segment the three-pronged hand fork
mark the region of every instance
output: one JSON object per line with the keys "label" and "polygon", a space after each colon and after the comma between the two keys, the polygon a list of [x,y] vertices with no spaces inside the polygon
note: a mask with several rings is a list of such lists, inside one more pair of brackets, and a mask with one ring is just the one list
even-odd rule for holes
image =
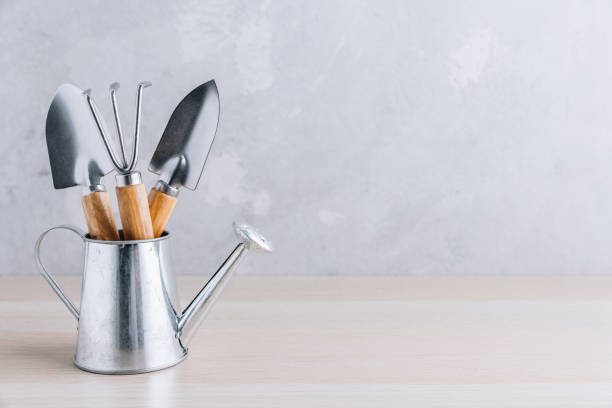
{"label": "three-pronged hand fork", "polygon": [[111,145],[106,133],[106,127],[103,119],[90,95],[90,90],[86,90],[85,94],[92,114],[111,160],[117,171],[116,180],[117,184],[116,192],[123,232],[123,240],[141,240],[154,238],[146,190],[139,171],[134,170],[138,156],[142,94],[144,88],[151,86],[151,82],[142,82],[138,84],[137,91],[136,120],[132,151],[129,161],[126,156],[124,140],[120,120],[116,97],[116,93],[120,86],[118,82],[110,84],[110,92],[115,122],[118,135],[121,156],[121,160],[116,156]]}

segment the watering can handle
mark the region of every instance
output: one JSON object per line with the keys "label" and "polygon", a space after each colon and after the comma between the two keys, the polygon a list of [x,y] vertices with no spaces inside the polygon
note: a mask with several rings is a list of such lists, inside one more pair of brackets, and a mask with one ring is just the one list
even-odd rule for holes
{"label": "watering can handle", "polygon": [[69,230],[79,235],[82,239],[85,238],[85,233],[77,227],[70,225],[60,225],[55,227],[54,227],[47,230],[40,235],[35,245],[35,258],[39,271],[49,284],[53,290],[78,321],[79,317],[79,312],[72,302],[62,290],[58,284],[51,275],[47,272],[42,263],[40,257],[40,246],[45,236],[54,229],[64,229]]}

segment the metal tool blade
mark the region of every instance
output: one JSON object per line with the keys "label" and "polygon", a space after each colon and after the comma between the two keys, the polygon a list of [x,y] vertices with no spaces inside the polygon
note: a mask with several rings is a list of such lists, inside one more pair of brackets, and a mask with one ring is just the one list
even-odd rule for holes
{"label": "metal tool blade", "polygon": [[193,190],[197,187],[216,133],[219,117],[220,106],[218,90],[214,79],[199,86],[190,92],[176,107],[170,118],[149,165],[149,170],[154,173],[159,174],[161,180],[176,188],[183,186]]}
{"label": "metal tool blade", "polygon": [[107,155],[96,124],[93,118],[86,100],[83,90],[71,84],[63,84],[58,89],[49,109],[46,121],[46,139],[54,187],[59,190],[77,185],[90,186],[99,185],[101,177],[113,170],[114,166]]}

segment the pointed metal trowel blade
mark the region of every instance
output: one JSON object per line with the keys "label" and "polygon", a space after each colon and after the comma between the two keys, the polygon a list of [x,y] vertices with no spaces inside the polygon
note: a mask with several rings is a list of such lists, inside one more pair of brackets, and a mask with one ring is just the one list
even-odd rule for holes
{"label": "pointed metal trowel blade", "polygon": [[63,84],[58,89],[49,109],[46,121],[46,139],[54,187],[59,190],[77,185],[89,186],[99,184],[102,177],[114,169],[113,165],[109,158],[85,97],[82,89],[70,84]]}
{"label": "pointed metal trowel blade", "polygon": [[178,104],[170,118],[152,158],[149,167],[150,171],[160,175],[160,179],[177,188],[184,186],[194,191],[197,186],[216,134],[219,117],[220,107],[218,89],[213,79],[199,86],[193,90]]}

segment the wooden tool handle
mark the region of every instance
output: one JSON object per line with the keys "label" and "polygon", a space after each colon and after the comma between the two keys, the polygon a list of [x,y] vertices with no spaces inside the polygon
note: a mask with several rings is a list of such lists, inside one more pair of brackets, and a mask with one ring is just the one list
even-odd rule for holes
{"label": "wooden tool handle", "polygon": [[154,236],[159,237],[163,232],[173,210],[177,202],[177,197],[170,196],[156,189],[151,189],[148,198],[149,207],[153,229]]}
{"label": "wooden tool handle", "polygon": [[142,183],[138,184],[116,187],[116,192],[123,232],[123,236],[125,240],[137,240],[150,239],[154,238],[153,231],[145,187]]}
{"label": "wooden tool handle", "polygon": [[113,209],[110,203],[110,199],[106,191],[98,191],[85,195],[81,200],[85,214],[85,218],[87,221],[87,227],[89,230],[89,236],[94,239],[98,239],[104,241],[119,241],[119,234],[113,213]]}
{"label": "wooden tool handle", "polygon": [[110,241],[117,241],[120,239],[113,214],[109,194],[105,191],[98,191],[86,195],[82,197],[82,204],[89,230],[89,234],[92,239]]}

